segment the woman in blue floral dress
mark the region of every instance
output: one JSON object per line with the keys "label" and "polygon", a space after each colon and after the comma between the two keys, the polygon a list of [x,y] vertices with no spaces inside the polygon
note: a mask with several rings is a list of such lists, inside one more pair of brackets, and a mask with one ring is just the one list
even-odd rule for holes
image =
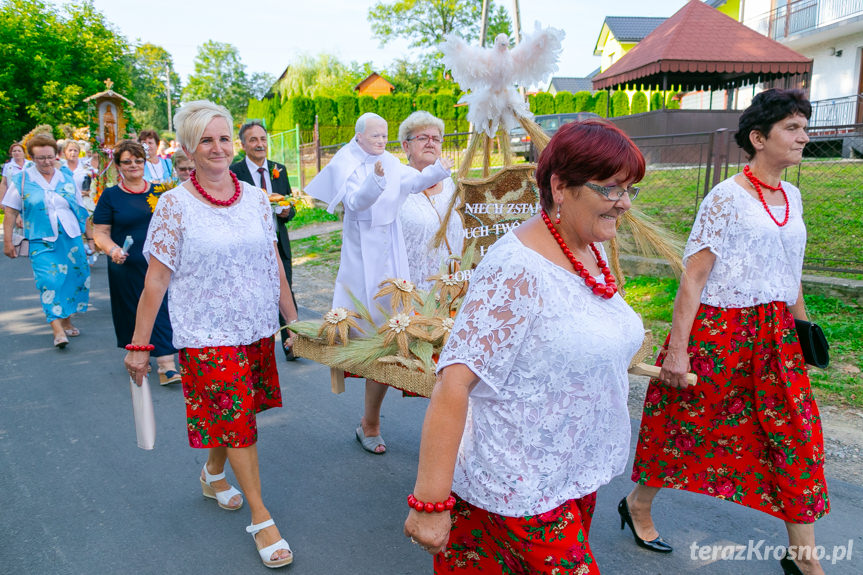
{"label": "woman in blue floral dress", "polygon": [[78,336],[80,331],[71,324],[71,314],[86,312],[89,298],[90,275],[82,238],[87,216],[80,193],[69,170],[65,168],[55,169],[55,163],[58,147],[56,142],[50,135],[38,134],[27,143],[28,152],[36,164],[23,170],[11,179],[3,203],[6,209],[4,224],[4,253],[11,258],[18,257],[12,242],[12,228],[17,215],[21,213],[25,238],[29,241],[31,262],[44,313],[52,328],[55,346],[62,349],[68,344],[70,336]]}

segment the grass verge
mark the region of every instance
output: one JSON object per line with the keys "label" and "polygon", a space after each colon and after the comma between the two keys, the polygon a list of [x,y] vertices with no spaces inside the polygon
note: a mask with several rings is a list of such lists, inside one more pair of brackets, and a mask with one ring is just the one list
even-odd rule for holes
{"label": "grass verge", "polygon": [[[863,407],[863,376],[860,371],[863,367],[863,309],[835,298],[816,295],[805,295],[808,316],[821,326],[830,344],[830,365],[827,369],[809,368],[809,377],[818,400],[834,404]],[[658,345],[662,343],[670,329],[673,301],[678,285],[677,279],[645,276],[635,276],[626,281],[626,300],[642,317],[646,328],[652,330]]]}

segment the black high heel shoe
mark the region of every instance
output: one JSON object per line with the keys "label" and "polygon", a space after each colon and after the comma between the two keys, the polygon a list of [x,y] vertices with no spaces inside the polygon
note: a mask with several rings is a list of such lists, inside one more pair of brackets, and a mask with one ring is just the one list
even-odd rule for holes
{"label": "black high heel shoe", "polygon": [[638,536],[634,527],[626,498],[624,497],[620,502],[617,509],[621,519],[621,530],[623,530],[625,525],[628,525],[634,537],[636,543],[639,547],[660,553],[669,553],[673,551],[672,547],[663,541],[660,536],[650,541],[645,541]]}
{"label": "black high heel shoe", "polygon": [[803,573],[794,561],[790,558],[786,551],[786,555],[780,560],[780,564],[783,569],[784,575],[803,575]]}

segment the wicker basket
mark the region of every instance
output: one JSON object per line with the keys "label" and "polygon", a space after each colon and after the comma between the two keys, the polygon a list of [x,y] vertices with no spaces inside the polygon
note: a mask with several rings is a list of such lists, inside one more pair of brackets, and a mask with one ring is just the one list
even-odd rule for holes
{"label": "wicker basket", "polygon": [[339,346],[331,346],[296,333],[293,350],[295,355],[304,358],[341,370],[348,371],[355,375],[381,382],[401,390],[425,397],[430,397],[435,381],[435,374],[406,368],[400,365],[377,362],[368,367],[360,367],[340,365],[334,360],[335,351]]}

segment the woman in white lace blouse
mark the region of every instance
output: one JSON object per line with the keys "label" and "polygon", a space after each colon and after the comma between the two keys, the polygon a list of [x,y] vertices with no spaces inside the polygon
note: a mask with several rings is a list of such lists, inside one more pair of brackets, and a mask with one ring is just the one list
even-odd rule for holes
{"label": "woman in white lace blouse", "polygon": [[[728,500],[768,513],[786,522],[790,551],[797,550],[797,562],[787,556],[781,560],[785,574],[823,574],[814,554],[814,521],[830,510],[823,470],[824,450],[819,412],[812,393],[793,320],[806,318],[801,282],[806,236],[800,191],[780,178],[785,169],[799,164],[808,139],[806,128],[812,107],[800,91],[769,90],[758,94],[740,117],[736,141],[751,159],[742,172],[718,184],[703,200],[684,252],[685,271],[676,297],[670,334],[656,364],[663,366],[658,379],[652,381],[647,391],[632,476],[637,485],[618,507],[622,522],[628,523],[639,545],[668,553],[672,548],[660,540],[650,514],[652,501],[661,487],[682,489]],[[687,388],[682,378],[691,368],[700,378],[695,388]]]}
{"label": "woman in white lace blouse", "polygon": [[143,251],[150,263],[139,303],[134,332],[124,365],[139,384],[148,367],[151,331],[163,297],[168,292],[174,347],[179,350],[190,446],[210,450],[200,477],[204,496],[215,499],[223,510],[237,510],[243,505],[243,495],[225,481],[224,466],[228,460],[250,506],[252,524],[248,527],[264,565],[277,568],[291,563],[293,556],[262,501],[258,466],[256,412],[282,405],[272,337],[279,328],[278,311],[290,322],[298,318],[277,249],[270,204],[266,192],[238,180],[229,169],[233,156],[233,121],[228,110],[205,100],[185,103],[174,118],[179,143],[196,165],[188,181],[161,195],[152,217]]}
{"label": "woman in white lace blouse", "polygon": [[522,572],[599,573],[587,537],[598,488],[623,471],[629,453],[630,427],[627,409],[628,365],[644,338],[642,322],[617,292],[616,282],[606,263],[601,243],[615,237],[617,221],[630,207],[639,190],[631,185],[643,177],[645,166],[641,153],[624,133],[607,122],[593,120],[562,126],[542,153],[536,172],[543,211],[498,240],[471,275],[470,287],[438,364],[438,381],[433,392],[423,428],[418,473],[404,532],[435,557],[435,573],[456,567],[467,572]]}
{"label": "woman in white lace blouse", "polygon": [[[456,213],[449,218],[444,242],[437,246],[432,246],[432,240],[446,218],[446,211],[456,190],[453,178],[448,178],[418,194],[409,195],[399,212],[399,216],[407,250],[410,279],[418,288],[428,291],[434,282],[428,278],[437,274],[445,261],[452,255],[460,257],[463,244],[463,227],[461,217]],[[399,139],[406,154],[410,166],[420,171],[436,162],[442,153],[444,122],[426,111],[416,111],[408,116],[399,127]]]}

